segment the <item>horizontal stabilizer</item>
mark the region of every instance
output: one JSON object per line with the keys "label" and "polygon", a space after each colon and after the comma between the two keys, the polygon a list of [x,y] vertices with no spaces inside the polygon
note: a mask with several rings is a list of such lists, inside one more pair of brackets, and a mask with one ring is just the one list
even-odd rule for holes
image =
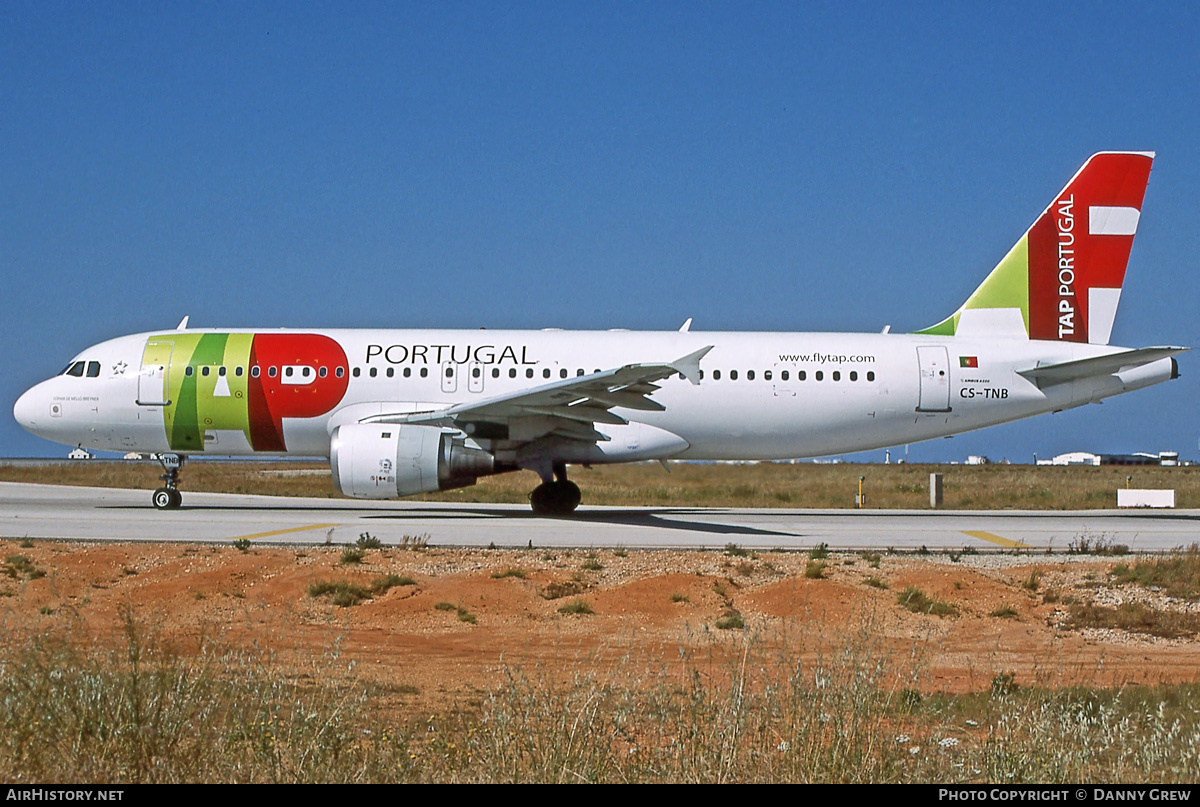
{"label": "horizontal stabilizer", "polygon": [[1160,360],[1188,350],[1184,347],[1163,346],[1144,348],[1031,368],[1017,373],[1043,388],[1086,378],[1116,374]]}

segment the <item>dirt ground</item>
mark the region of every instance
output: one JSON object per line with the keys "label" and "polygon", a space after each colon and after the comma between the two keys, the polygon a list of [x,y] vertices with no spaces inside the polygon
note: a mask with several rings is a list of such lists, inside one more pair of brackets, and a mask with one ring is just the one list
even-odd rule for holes
{"label": "dirt ground", "polygon": [[[999,673],[1015,673],[1017,682],[1057,686],[1194,681],[1200,652],[1198,639],[1168,640],[1115,631],[1064,629],[1071,600],[1115,604],[1129,598],[1151,599],[1160,607],[1195,608],[1131,586],[1113,587],[1108,580],[1114,558],[1004,554],[945,556],[831,554],[820,578],[806,577],[808,553],[761,553],[743,556],[720,552],[368,549],[361,563],[342,563],[343,547],[278,548],[150,544],[87,544],[2,540],[3,557],[24,556],[43,577],[20,572],[0,578],[0,613],[6,642],[62,630],[82,641],[120,645],[127,611],[159,638],[193,651],[206,638],[270,651],[300,677],[333,668],[386,685],[418,711],[452,708],[504,683],[505,668],[558,677],[589,671],[636,682],[716,651],[736,653],[748,643],[813,659],[865,644],[892,663],[901,685],[926,692],[986,689]],[[412,578],[348,608],[309,592],[313,583],[342,581],[366,586],[387,575]],[[898,594],[910,585],[956,608],[958,615],[941,617],[910,612],[898,604]],[[560,609],[576,602],[592,613],[562,613]],[[744,627],[719,628],[736,611]]]}

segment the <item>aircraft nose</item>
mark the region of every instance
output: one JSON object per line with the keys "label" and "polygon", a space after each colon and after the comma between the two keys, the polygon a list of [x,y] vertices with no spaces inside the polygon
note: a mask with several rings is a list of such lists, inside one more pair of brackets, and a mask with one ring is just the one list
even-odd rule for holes
{"label": "aircraft nose", "polygon": [[41,396],[38,388],[34,387],[22,394],[15,403],[13,410],[14,418],[22,427],[31,432],[37,434],[39,409],[38,403]]}

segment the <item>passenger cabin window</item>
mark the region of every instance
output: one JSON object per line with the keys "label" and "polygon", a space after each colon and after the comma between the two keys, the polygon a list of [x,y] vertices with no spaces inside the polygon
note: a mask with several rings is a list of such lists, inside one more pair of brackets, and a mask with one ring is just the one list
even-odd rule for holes
{"label": "passenger cabin window", "polygon": [[858,380],[858,373],[855,371],[851,371],[849,375],[849,379],[853,382]]}
{"label": "passenger cabin window", "polygon": [[736,370],[731,370],[730,373],[730,380],[734,381],[738,380],[738,371]]}
{"label": "passenger cabin window", "polygon": [[318,371],[318,375],[321,379],[327,377],[328,368],[321,366]]}
{"label": "passenger cabin window", "polygon": [[243,376],[244,370],[243,366],[237,366],[235,369],[235,376],[239,378]]}
{"label": "passenger cabin window", "polygon": [[395,371],[393,367],[388,367],[386,370],[386,376],[389,378],[395,377],[394,376]]}
{"label": "passenger cabin window", "polygon": [[720,380],[721,376],[721,371],[719,370],[714,370],[713,373],[713,379],[716,380]]}
{"label": "passenger cabin window", "polygon": [[798,381],[805,381],[807,377],[806,371],[802,370],[798,372]]}
{"label": "passenger cabin window", "polygon": [[194,368],[191,366],[187,366],[185,369],[185,375],[189,377],[194,374]]}
{"label": "passenger cabin window", "polygon": [[875,375],[874,371],[868,371],[867,376],[867,381],[872,383],[875,379]]}
{"label": "passenger cabin window", "polygon": [[419,372],[420,377],[424,378],[428,376],[428,368],[424,367],[422,367]]}
{"label": "passenger cabin window", "polygon": [[747,380],[753,381],[755,378],[755,371],[753,370],[748,370],[747,373]]}
{"label": "passenger cabin window", "polygon": [[768,381],[772,381],[772,371],[766,370],[763,374],[764,380]]}
{"label": "passenger cabin window", "polygon": [[256,366],[251,367],[251,377],[255,378],[259,378],[261,371],[260,366],[254,365]]}
{"label": "passenger cabin window", "polygon": [[361,373],[361,368],[355,367],[352,371],[352,376],[356,378],[360,377]]}
{"label": "passenger cabin window", "polygon": [[834,371],[832,374],[832,380],[835,381],[840,381],[841,376],[840,371]]}
{"label": "passenger cabin window", "polygon": [[405,366],[402,373],[403,377],[408,378],[411,376],[411,368]]}
{"label": "passenger cabin window", "polygon": [[815,380],[818,381],[822,381],[823,379],[823,371],[819,370],[815,372]]}
{"label": "passenger cabin window", "polygon": [[335,373],[336,377],[341,378],[345,375],[345,368],[341,367],[337,367]]}
{"label": "passenger cabin window", "polygon": [[377,377],[378,371],[377,367],[373,367],[369,369],[369,373],[370,377],[374,378]]}
{"label": "passenger cabin window", "polygon": [[[781,381],[789,381],[789,370],[782,370],[780,374]],[[799,376],[800,380],[803,380],[803,372],[801,372]]]}

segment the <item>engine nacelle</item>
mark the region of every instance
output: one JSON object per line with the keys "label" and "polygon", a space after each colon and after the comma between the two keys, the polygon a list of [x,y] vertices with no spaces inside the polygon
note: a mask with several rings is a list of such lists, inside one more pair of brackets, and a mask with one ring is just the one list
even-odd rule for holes
{"label": "engine nacelle", "polygon": [[452,434],[432,426],[365,423],[341,425],[331,435],[330,462],[335,485],[342,494],[355,498],[386,499],[473,485],[479,477],[495,473],[493,456],[484,450],[467,446]]}

